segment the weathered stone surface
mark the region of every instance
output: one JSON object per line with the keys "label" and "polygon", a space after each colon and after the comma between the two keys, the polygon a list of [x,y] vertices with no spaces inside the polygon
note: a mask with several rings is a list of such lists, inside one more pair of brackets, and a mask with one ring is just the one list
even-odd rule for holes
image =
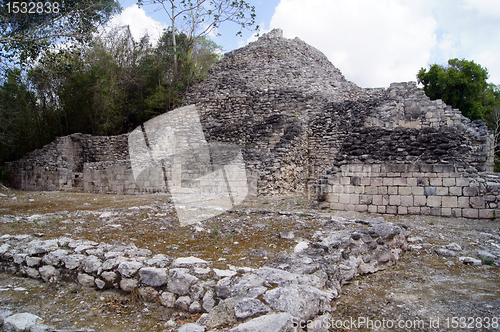
{"label": "weathered stone surface", "polygon": [[120,287],[123,291],[130,292],[131,292],[138,287],[138,281],[134,279],[125,278],[120,280]]}
{"label": "weathered stone surface", "polygon": [[300,285],[295,284],[276,288],[268,291],[264,295],[264,299],[273,309],[290,313],[292,316],[307,320],[313,318],[320,312],[331,311],[330,302],[332,295],[326,292],[310,286]]}
{"label": "weathered stone surface", "polygon": [[256,299],[251,298],[247,298],[242,300],[237,303],[234,309],[235,311],[235,315],[238,319],[242,319],[268,313],[271,309],[265,305],[260,301]]}
{"label": "weathered stone surface", "polygon": [[163,292],[160,296],[160,301],[162,305],[167,307],[170,308],[174,307],[176,299],[175,294],[168,292]]}
{"label": "weathered stone surface", "polygon": [[21,332],[28,331],[32,325],[33,326],[42,320],[41,318],[35,315],[28,313],[18,313],[5,318],[3,326],[4,331],[9,332]]}
{"label": "weathered stone surface", "polygon": [[253,319],[234,328],[229,331],[232,332],[259,332],[263,331],[270,332],[289,332],[293,331],[293,317],[288,313],[278,313],[260,317]]}
{"label": "weathered stone surface", "polygon": [[159,292],[155,289],[151,287],[140,287],[138,291],[139,295],[144,301],[149,302],[158,302],[160,298]]}
{"label": "weathered stone surface", "polygon": [[78,281],[82,286],[89,287],[93,287],[97,284],[95,284],[95,279],[94,277],[84,273],[79,273],[77,277]]}
{"label": "weathered stone surface", "polygon": [[167,274],[166,269],[160,268],[143,267],[139,271],[140,282],[145,285],[149,286],[158,287],[163,285],[167,283]]}
{"label": "weathered stone surface", "polygon": [[202,326],[195,323],[189,323],[191,324],[186,324],[180,327],[177,331],[180,332],[205,332],[206,328]]}
{"label": "weathered stone surface", "polygon": [[82,261],[82,267],[85,272],[90,273],[97,273],[100,268],[102,267],[102,263],[100,259],[96,256],[92,255],[90,255]]}
{"label": "weathered stone surface", "polygon": [[54,267],[50,265],[46,265],[39,268],[39,272],[42,279],[46,282],[51,282],[53,283],[58,281],[60,274],[59,270],[58,270]]}
{"label": "weathered stone surface", "polygon": [[117,269],[121,275],[125,278],[129,278],[133,276],[143,265],[142,263],[135,261],[127,261],[120,263]]}
{"label": "weathered stone surface", "polygon": [[191,298],[188,296],[180,296],[175,302],[175,307],[187,312],[191,303]]}
{"label": "weathered stone surface", "polygon": [[168,291],[178,295],[185,295],[189,293],[189,288],[199,280],[198,278],[189,274],[189,269],[179,268],[174,268],[169,270],[167,287]]}
{"label": "weathered stone surface", "polygon": [[72,255],[69,255],[62,257],[62,261],[63,261],[66,268],[71,270],[74,269],[78,268],[83,260],[86,259],[87,256],[86,256],[82,254],[76,254]]}

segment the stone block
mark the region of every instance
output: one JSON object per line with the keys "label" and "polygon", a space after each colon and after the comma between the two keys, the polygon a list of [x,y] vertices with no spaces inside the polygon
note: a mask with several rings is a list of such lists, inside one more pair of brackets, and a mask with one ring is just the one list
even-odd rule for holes
{"label": "stone block", "polygon": [[397,206],[387,206],[386,209],[386,213],[393,214],[397,214]]}
{"label": "stone block", "polygon": [[345,185],[344,188],[344,193],[346,193],[350,194],[355,193],[355,191],[357,187],[352,185]]}
{"label": "stone block", "polygon": [[441,210],[443,210],[439,207],[431,207],[430,210],[430,215],[437,216],[441,216]]}
{"label": "stone block", "polygon": [[354,193],[359,194],[364,194],[365,192],[365,187],[361,185],[362,186],[358,186],[354,187]]}
{"label": "stone block", "polygon": [[431,178],[438,178],[437,173],[424,173],[424,177]]}
{"label": "stone block", "polygon": [[340,184],[343,185],[348,185],[352,182],[351,181],[350,177],[341,177],[340,180]]}
{"label": "stone block", "polygon": [[458,197],[458,207],[463,208],[470,208],[470,206],[469,197]]}
{"label": "stone block", "polygon": [[350,194],[350,198],[349,203],[350,204],[356,205],[359,204],[359,194]]}
{"label": "stone block", "polygon": [[413,196],[401,196],[401,206],[410,207],[408,206],[413,206]]}
{"label": "stone block", "polygon": [[424,192],[425,196],[435,196],[436,194],[436,188],[434,187],[424,187]]}
{"label": "stone block", "polygon": [[382,206],[378,206],[377,210],[379,210],[376,212],[381,213],[386,213],[386,206],[384,205]]}
{"label": "stone block", "polygon": [[331,203],[330,208],[333,210],[341,211],[345,211],[346,210],[346,206],[345,204],[337,203]]}
{"label": "stone block", "polygon": [[410,177],[406,179],[407,185],[408,186],[412,187],[416,187],[417,185],[417,178],[411,177]]}
{"label": "stone block", "polygon": [[398,206],[401,205],[401,196],[397,195],[390,195],[389,198],[389,204],[392,205]]}
{"label": "stone block", "polygon": [[361,185],[361,177],[356,176],[352,176],[350,180],[350,184],[353,186],[357,186]]}
{"label": "stone block", "polygon": [[366,186],[364,189],[364,194],[375,195],[373,194],[378,194],[378,187],[374,186]]}
{"label": "stone block", "polygon": [[430,215],[431,211],[431,208],[429,207],[421,207],[421,214],[424,215]]}
{"label": "stone block", "polygon": [[459,187],[453,186],[448,188],[449,190],[449,194],[452,195],[458,196],[462,196],[462,187]]}
{"label": "stone block", "polygon": [[326,201],[334,203],[338,203],[339,201],[339,194],[334,193],[336,194],[334,194],[330,193],[326,195]]}
{"label": "stone block", "polygon": [[360,195],[359,198],[359,203],[365,205],[371,205],[373,201],[373,195]]}
{"label": "stone block", "polygon": [[398,214],[400,215],[404,215],[408,214],[408,208],[405,206],[399,206],[398,209]]}
{"label": "stone block", "polygon": [[388,189],[388,194],[391,195],[398,195],[398,188],[400,187],[394,186],[389,186]]}
{"label": "stone block", "polygon": [[383,179],[379,177],[376,177],[371,179],[371,185],[374,186],[382,186],[383,184]]}
{"label": "stone block", "polygon": [[455,178],[444,178],[442,179],[443,183],[443,186],[448,187],[456,186],[455,185],[456,183]]}
{"label": "stone block", "polygon": [[424,187],[412,187],[412,194],[414,195],[423,196],[424,194]]}
{"label": "stone block", "polygon": [[441,208],[441,215],[444,216],[452,216],[452,208]]}
{"label": "stone block", "polygon": [[442,196],[428,196],[427,199],[427,206],[430,207],[441,207]]}
{"label": "stone block", "polygon": [[344,193],[339,195],[339,203],[344,204],[349,204],[350,202],[350,194]]}
{"label": "stone block", "polygon": [[463,208],[465,209],[462,209],[462,216],[466,218],[478,218],[479,216],[478,209],[467,208]]}
{"label": "stone block", "polygon": [[445,196],[449,194],[448,189],[448,187],[436,187],[436,195],[441,196]]}
{"label": "stone block", "polygon": [[427,203],[427,197],[425,196],[414,196],[414,206],[425,206]]}
{"label": "stone block", "polygon": [[479,218],[487,219],[491,219],[495,217],[495,210],[493,209],[480,209],[479,212]]}
{"label": "stone block", "polygon": [[484,197],[470,197],[470,207],[476,209],[484,209],[485,207],[485,201]]}
{"label": "stone block", "polygon": [[366,212],[368,209],[368,205],[360,204],[361,205],[356,205],[355,210],[355,211],[360,212]]}
{"label": "stone block", "polygon": [[432,172],[433,170],[433,169],[432,165],[422,164],[420,166],[420,172],[424,172],[424,173],[428,172]]}
{"label": "stone block", "polygon": [[462,209],[460,208],[452,208],[452,216],[455,217],[462,217]]}
{"label": "stone block", "polygon": [[382,195],[382,205],[389,205],[389,195]]}
{"label": "stone block", "polygon": [[383,205],[382,195],[373,195],[372,198],[373,196],[372,200],[372,204],[377,205]]}
{"label": "stone block", "polygon": [[397,172],[388,172],[387,175],[387,177],[394,178],[399,178],[401,177],[401,173]]}
{"label": "stone block", "polygon": [[408,214],[420,214],[420,209],[421,211],[420,207],[411,206],[409,207],[408,208]]}
{"label": "stone block", "polygon": [[332,188],[332,192],[335,193],[342,193],[343,191],[344,186],[340,185],[333,185]]}
{"label": "stone block", "polygon": [[469,178],[456,178],[456,186],[468,187],[470,185],[470,181]]}
{"label": "stone block", "polygon": [[430,178],[429,180],[430,186],[442,186],[442,178]]}
{"label": "stone block", "polygon": [[380,186],[382,187],[378,187],[378,194],[383,195],[389,194],[388,193],[388,187],[386,186]]}
{"label": "stone block", "polygon": [[401,186],[406,186],[407,184],[406,178],[400,177],[398,178],[394,178],[394,185]]}
{"label": "stone block", "polygon": [[393,178],[385,177],[387,178],[383,178],[383,185],[386,186],[393,186],[394,184],[394,180]]}
{"label": "stone block", "polygon": [[375,205],[369,205],[368,208],[368,212],[371,213],[377,213],[378,211],[378,207]]}
{"label": "stone block", "polygon": [[442,197],[442,207],[445,208],[457,208],[458,206],[458,200],[456,196],[446,196]]}
{"label": "stone block", "polygon": [[412,191],[412,188],[407,186],[400,186],[398,190],[398,194],[402,196],[405,195],[403,196],[411,195]]}
{"label": "stone block", "polygon": [[371,185],[371,178],[369,177],[362,177],[361,180],[361,185],[363,185],[367,186]]}
{"label": "stone block", "polygon": [[477,196],[479,192],[477,186],[470,186],[468,187],[464,187],[463,190],[463,195],[465,196],[469,196],[469,197],[473,196]]}
{"label": "stone block", "polygon": [[424,187],[430,186],[429,185],[429,179],[424,177],[421,177],[417,178],[417,186]]}

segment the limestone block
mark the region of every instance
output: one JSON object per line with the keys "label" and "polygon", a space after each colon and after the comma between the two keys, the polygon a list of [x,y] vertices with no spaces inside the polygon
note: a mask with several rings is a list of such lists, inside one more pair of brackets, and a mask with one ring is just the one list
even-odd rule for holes
{"label": "limestone block", "polygon": [[394,179],[392,178],[387,177],[383,178],[383,185],[386,186],[393,186],[394,184]]}
{"label": "limestone block", "polygon": [[441,196],[449,195],[448,194],[448,187],[436,187],[436,195]]}
{"label": "limestone block", "polygon": [[386,213],[392,214],[396,214],[397,212],[397,206],[387,206],[386,211]]}
{"label": "limestone block", "polygon": [[416,195],[420,196],[423,196],[424,194],[424,188],[422,187],[412,187],[411,190],[412,190],[412,194],[418,196]]}
{"label": "limestone block", "polygon": [[343,191],[344,186],[342,185],[333,185],[332,187],[332,191],[330,192],[335,193],[342,193]]}
{"label": "limestone block", "polygon": [[407,196],[412,194],[412,188],[408,186],[400,186],[398,190],[398,194],[402,196]]}
{"label": "limestone block", "polygon": [[398,188],[400,187],[394,186],[389,186],[388,189],[388,194],[391,195],[398,195]]}
{"label": "limestone block", "polygon": [[425,187],[429,186],[429,179],[424,177],[420,177],[418,178],[417,179],[417,186]]}
{"label": "limestone block", "polygon": [[341,177],[340,180],[340,184],[343,185],[348,185],[352,182],[351,181],[350,177]]}
{"label": "limestone block", "polygon": [[449,194],[452,195],[458,196],[462,196],[462,187],[459,187],[453,186],[448,188],[449,190]]}
{"label": "limestone block", "polygon": [[416,187],[417,185],[417,178],[413,177],[409,177],[406,179],[407,185],[407,186],[412,187]]}
{"label": "limestone block", "polygon": [[368,208],[368,212],[371,213],[376,213],[378,212],[378,208],[377,205],[369,205]]}
{"label": "limestone block", "polygon": [[430,210],[430,215],[437,216],[441,216],[441,210],[443,210],[439,207],[431,207]]}
{"label": "limestone block", "polygon": [[456,178],[456,186],[468,187],[470,184],[470,182],[468,178]]}
{"label": "limestone block", "polygon": [[456,196],[446,196],[442,197],[442,207],[445,208],[457,208],[458,206],[458,200]]}
{"label": "limestone block", "polygon": [[401,196],[401,206],[407,207],[412,206],[413,206],[413,196]]}
{"label": "limestone block", "polygon": [[441,215],[444,216],[452,216],[452,209],[450,208],[443,208],[445,207],[441,208]]}
{"label": "limestone block", "polygon": [[428,196],[427,199],[427,206],[430,207],[441,207],[442,197],[440,196]]}
{"label": "limestone block", "polygon": [[467,208],[463,208],[465,209],[462,209],[462,216],[466,218],[478,218],[479,216],[478,209]]}
{"label": "limestone block", "polygon": [[432,196],[436,195],[436,188],[434,187],[424,187],[424,192],[425,196]]}
{"label": "limestone block", "polygon": [[382,214],[386,213],[386,206],[384,205],[380,206],[379,205],[377,209],[378,211],[376,212],[380,213],[384,213]]}
{"label": "limestone block", "polygon": [[484,209],[485,207],[485,201],[484,197],[470,197],[470,206],[471,208],[480,209]]}
{"label": "limestone block", "polygon": [[372,198],[373,196],[372,200],[372,204],[377,205],[383,205],[382,201],[382,197],[384,196],[381,195],[373,195]]}
{"label": "limestone block", "polygon": [[355,186],[350,185],[346,185],[342,187],[344,187],[343,193],[351,194],[356,192],[355,191],[357,187]]}
{"label": "limestone block", "polygon": [[345,211],[346,209],[346,204],[338,203],[331,203],[330,208],[333,210],[341,211]]}
{"label": "limestone block", "polygon": [[388,193],[388,187],[386,186],[382,186],[378,187],[378,194],[383,195],[389,194]]}
{"label": "limestone block", "polygon": [[401,177],[398,177],[394,178],[394,185],[401,186],[406,186],[407,184],[406,178]]}
{"label": "limestone block", "polygon": [[374,186],[366,186],[364,189],[364,194],[372,195],[377,194],[378,194],[378,187]]}
{"label": "limestone block", "polygon": [[455,217],[462,217],[462,209],[460,208],[452,208],[452,216]]}
{"label": "limestone block", "polygon": [[383,184],[383,179],[380,177],[374,177],[376,178],[371,178],[371,185],[374,186],[382,186]]}
{"label": "limestone block", "polygon": [[344,193],[339,195],[339,203],[344,204],[349,204],[350,202],[350,194],[349,194]]}
{"label": "limestone block", "polygon": [[362,212],[366,212],[368,209],[368,205],[360,204],[361,205],[356,205],[355,207],[355,211]]}
{"label": "limestone block", "polygon": [[495,210],[493,209],[480,209],[479,212],[479,218],[491,219],[495,217]]}
{"label": "limestone block", "polygon": [[339,194],[335,193],[335,194],[330,193],[326,195],[326,201],[329,202],[338,203],[339,201]]}
{"label": "limestone block", "polygon": [[373,195],[359,195],[359,204],[365,205],[369,205],[372,204],[373,200]]}
{"label": "limestone block", "polygon": [[399,206],[398,209],[398,214],[403,215],[409,214],[408,213],[408,208],[405,206]]}
{"label": "limestone block", "polygon": [[430,186],[442,186],[442,178],[430,178],[429,180]]}
{"label": "limestone block", "polygon": [[421,207],[421,214],[424,215],[430,215],[431,213],[431,208],[429,207]]}
{"label": "limestone block", "polygon": [[420,207],[413,206],[409,206],[408,209],[408,214],[420,214]]}
{"label": "limestone block", "polygon": [[444,178],[442,179],[443,183],[443,186],[448,187],[456,186],[455,185],[456,183],[455,178]]}
{"label": "limestone block", "polygon": [[469,197],[458,197],[458,207],[463,208],[470,208],[470,201]]}

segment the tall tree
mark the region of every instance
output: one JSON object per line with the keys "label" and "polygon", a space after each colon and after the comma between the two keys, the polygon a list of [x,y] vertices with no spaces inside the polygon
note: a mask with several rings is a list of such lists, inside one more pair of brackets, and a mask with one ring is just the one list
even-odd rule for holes
{"label": "tall tree", "polygon": [[[236,35],[242,35],[242,29],[250,29],[255,23],[255,7],[242,0],[137,0],[138,6],[147,5],[156,5],[158,10],[163,9],[170,21],[172,43],[174,52],[174,78],[177,78],[178,65],[177,42],[175,37],[178,32],[183,32],[187,37],[189,51],[200,36],[206,36],[210,33],[215,31],[223,22],[232,22],[237,24],[241,29],[237,31]],[[256,25],[255,30],[260,29]]]}
{"label": "tall tree", "polygon": [[424,91],[432,100],[441,99],[446,103],[456,108],[460,109],[463,115],[473,120],[486,118],[489,110],[489,106],[485,99],[485,95],[490,87],[486,81],[488,78],[488,71],[473,61],[454,59],[449,59],[447,67],[433,64],[428,71],[422,67],[417,75],[418,82],[424,85]]}

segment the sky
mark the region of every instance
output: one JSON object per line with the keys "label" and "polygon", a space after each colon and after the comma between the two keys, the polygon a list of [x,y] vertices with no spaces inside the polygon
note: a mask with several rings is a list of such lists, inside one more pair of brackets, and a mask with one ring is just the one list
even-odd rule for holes
{"label": "sky", "polygon": [[[426,68],[435,63],[445,66],[449,58],[472,60],[488,70],[490,78],[488,82],[500,85],[500,0],[312,0],[246,0],[256,8],[257,20],[262,34],[274,28],[282,28],[286,38],[299,38],[323,52],[347,79],[362,87],[387,87],[393,82],[416,81],[416,75],[422,67]],[[159,35],[163,29],[169,26],[167,15],[162,11],[155,11],[153,6],[136,7],[134,0],[118,0],[124,9],[120,16],[114,18],[112,24],[130,24],[133,34],[139,38],[147,30],[153,37]],[[235,36],[239,26],[228,22],[219,28],[220,37],[213,36],[213,40],[226,52],[242,47],[256,39],[252,31],[243,31],[243,37]]]}

